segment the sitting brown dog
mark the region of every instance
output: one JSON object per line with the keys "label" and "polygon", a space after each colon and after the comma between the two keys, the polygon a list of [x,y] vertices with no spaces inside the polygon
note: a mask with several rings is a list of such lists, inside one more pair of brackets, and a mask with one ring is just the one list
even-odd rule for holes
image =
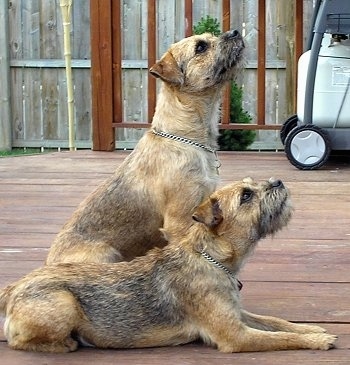
{"label": "sitting brown dog", "polygon": [[168,237],[170,243],[163,249],[155,248],[146,255],[129,262],[110,264],[78,263],[74,264],[64,263],[38,269],[17,282],[0,291],[0,310],[6,313],[5,335],[11,348],[32,351],[66,352],[76,350],[79,342],[102,348],[129,348],[162,346],[184,344],[199,338],[225,352],[259,351],[310,348],[326,350],[332,348],[336,338],[317,326],[294,324],[278,318],[255,315],[242,310],[239,301],[239,289],[241,285],[237,278],[241,265],[253,250],[259,238],[275,232],[286,225],[291,215],[291,208],[287,190],[280,180],[271,180],[257,184],[248,178],[240,182],[229,185],[213,193],[193,214],[194,220],[187,233],[180,230]]}
{"label": "sitting brown dog", "polygon": [[215,190],[219,179],[218,174],[219,163],[216,155],[219,112],[222,90],[227,81],[233,79],[241,59],[244,46],[241,35],[236,31],[229,31],[218,37],[208,34],[199,35],[186,38],[170,47],[161,60],[152,67],[150,72],[163,81],[150,131],[146,132],[133,151],[110,178],[82,202],[72,217],[63,228],[54,241],[47,259],[47,264],[58,262],[106,262],[127,261],[144,254],[155,245],[162,247],[166,243],[159,229],[163,227],[170,232],[173,228],[187,230],[193,210],[198,205]]}

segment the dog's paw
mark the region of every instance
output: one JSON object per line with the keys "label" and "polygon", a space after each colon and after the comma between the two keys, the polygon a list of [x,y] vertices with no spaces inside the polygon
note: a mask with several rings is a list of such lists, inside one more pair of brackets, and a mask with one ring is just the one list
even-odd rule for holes
{"label": "dog's paw", "polygon": [[327,350],[331,349],[335,347],[335,343],[337,339],[337,337],[338,336],[325,333],[310,333],[312,334],[308,334],[304,335],[307,336],[309,343],[311,349]]}

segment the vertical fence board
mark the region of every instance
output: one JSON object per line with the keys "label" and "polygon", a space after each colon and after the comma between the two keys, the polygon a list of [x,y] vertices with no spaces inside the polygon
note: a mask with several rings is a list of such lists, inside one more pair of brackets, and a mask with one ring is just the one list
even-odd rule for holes
{"label": "vertical fence board", "polygon": [[286,89],[284,95],[280,90],[280,97],[285,99],[284,107],[283,109],[281,104],[279,111],[279,117],[276,121],[280,123],[287,119],[293,112],[295,102],[294,99],[294,93],[293,91],[296,86],[294,82],[296,73],[296,68],[294,55],[295,51],[295,36],[294,21],[295,23],[294,14],[294,10],[293,3],[289,2],[283,5],[278,7],[278,20],[280,37],[279,35],[279,59],[285,59],[286,63],[286,70],[290,70],[290,72],[285,72],[285,83]]}
{"label": "vertical fence board", "polygon": [[19,68],[17,69],[11,69],[11,103],[12,123],[12,127],[13,143],[17,140],[24,140],[24,126],[23,119],[24,121],[23,112],[23,70]]}
{"label": "vertical fence board", "polygon": [[[74,94],[75,116],[75,132],[77,141],[91,141],[91,121],[91,87],[90,78],[91,74],[89,69],[73,69]],[[90,31],[83,31],[90,28],[90,10],[89,3],[84,0],[73,0],[72,17],[71,37],[72,53],[72,59],[90,59],[91,49]],[[68,135],[68,121],[65,126],[64,130]],[[68,114],[67,106],[65,108]]]}
{"label": "vertical fence board", "polygon": [[72,58],[85,60],[90,58],[91,51],[90,32],[90,13],[89,2],[85,0],[73,0],[72,17],[71,37],[72,53]]}
{"label": "vertical fence board", "polygon": [[231,0],[230,9],[231,10],[230,17],[230,28],[239,30],[242,34],[243,30],[244,16],[243,10],[244,12],[244,1],[240,0]]}
{"label": "vertical fence board", "polygon": [[[123,2],[123,33],[122,37],[123,51],[122,55],[123,59],[132,61],[135,60],[147,59],[147,35],[146,29],[147,27],[147,9],[145,2],[139,2],[136,7],[133,1],[128,0]],[[131,69],[123,70],[122,91],[123,89],[123,116],[125,120],[140,122],[147,121],[148,116],[144,114],[145,109],[142,105],[148,100],[144,96],[147,90],[147,84],[144,83],[143,74],[147,74],[147,70],[140,69]],[[139,139],[144,131],[128,128],[119,128],[116,132],[118,141],[133,141],[133,143]]]}
{"label": "vertical fence board", "polygon": [[310,0],[301,0],[299,1],[303,1],[303,20],[304,18],[303,27],[303,38],[304,50],[308,40],[311,29],[311,24],[310,20],[312,19],[313,11],[313,5],[314,1]]}
{"label": "vertical fence board", "polygon": [[[174,24],[175,24],[174,31],[174,41],[176,42],[180,40],[185,36],[186,28],[187,26],[189,31],[190,28],[191,30],[191,35],[192,33],[192,28],[193,24],[191,24],[191,19],[185,19],[185,2],[187,1],[188,3],[188,0],[183,0],[181,1],[174,1],[175,5],[174,16],[175,17]],[[192,1],[191,4],[192,6]]]}
{"label": "vertical fence board", "polygon": [[42,69],[42,78],[46,80],[42,87],[42,94],[43,116],[43,137],[46,139],[59,139],[59,129],[57,121],[58,121],[58,103],[59,99],[58,94],[58,87],[57,83],[58,75],[58,69]]}
{"label": "vertical fence board", "polygon": [[91,105],[90,98],[86,96],[91,95],[90,74],[90,69],[84,69],[78,70],[77,68],[74,72],[74,76],[75,80],[74,84],[75,86],[74,90],[75,96],[75,107],[76,133],[76,137],[78,141],[89,141],[91,137]]}
{"label": "vertical fence board", "polygon": [[134,59],[139,59],[141,55],[142,45],[142,19],[144,15],[141,12],[142,8],[140,2],[136,2],[132,0],[123,0],[123,10],[122,14],[123,18],[123,25],[122,29],[123,33],[123,55],[124,59],[130,60]]}
{"label": "vertical fence board", "polygon": [[[175,20],[177,15],[175,12],[175,2],[167,1],[157,1],[157,27],[156,25],[157,33],[157,37],[158,59],[168,49],[170,44],[174,43],[175,27]],[[169,18],[168,14],[173,14],[173,16]]]}
{"label": "vertical fence board", "polygon": [[[147,55],[148,59],[147,63],[148,65],[148,69],[150,69],[156,61],[157,59],[156,51],[159,40],[157,40],[157,0],[148,0],[147,5],[147,25],[148,53]],[[148,123],[152,121],[153,116],[156,105],[156,80],[148,73],[147,85],[148,105],[148,114],[147,121]]]}
{"label": "vertical fence board", "polygon": [[[278,3],[276,4],[274,0],[268,0],[266,3],[266,22],[268,25],[266,35],[266,61],[269,62],[276,63],[281,60],[285,60],[286,54],[283,49],[281,37],[281,29],[285,29],[284,19],[281,15],[281,11],[285,8],[285,4]],[[279,88],[281,86],[281,92],[284,87],[279,83],[285,81],[278,78],[278,69],[274,70],[269,70],[266,76],[266,82],[265,113],[265,122],[277,124],[276,118],[278,114],[279,101],[279,97],[281,96]]]}
{"label": "vertical fence board", "polygon": [[[257,59],[257,45],[258,27],[257,0],[243,0],[243,13],[242,20],[244,25],[243,29],[244,33],[244,39],[246,47],[245,50],[245,58],[247,63]],[[248,111],[253,120],[256,120],[257,112],[257,72],[256,68],[247,68],[242,72],[244,73],[243,82],[243,108]]]}
{"label": "vertical fence board", "polygon": [[213,0],[202,1],[200,0],[194,0],[193,3],[193,24],[195,25],[202,17],[206,18],[207,14],[208,15],[219,20],[222,26],[222,10],[221,1]]}
{"label": "vertical fence board", "polygon": [[58,29],[61,28],[61,24],[58,23],[57,14],[57,8],[55,0],[48,0],[44,1],[41,1],[40,24],[41,36],[41,57],[43,58],[52,59],[63,58],[62,45],[62,37],[59,37]]}
{"label": "vertical fence board", "polygon": [[35,140],[37,141],[42,139],[43,122],[42,115],[41,82],[41,78],[42,74],[40,69],[23,69],[23,104],[24,116],[23,120],[24,128],[24,136],[23,136],[25,140]]}
{"label": "vertical fence board", "polygon": [[39,0],[34,0],[30,1],[23,1],[22,6],[22,26],[23,30],[27,30],[22,32],[22,49],[23,47],[22,58],[25,59],[40,59],[40,13]]}
{"label": "vertical fence board", "polygon": [[[57,92],[58,96],[57,109],[57,137],[61,140],[69,140],[69,122],[67,101],[68,99],[67,83],[65,71],[66,70],[60,69],[57,74]],[[75,109],[73,113],[74,117],[74,121],[76,121],[75,114]],[[74,78],[78,77],[75,73]],[[74,89],[75,91],[75,86]]]}
{"label": "vertical fence board", "polygon": [[9,33],[10,59],[20,59],[23,57],[23,53],[22,48],[23,50],[22,33],[22,11],[21,13],[22,5],[22,1],[18,0],[13,0],[9,5],[8,17],[9,25]]}

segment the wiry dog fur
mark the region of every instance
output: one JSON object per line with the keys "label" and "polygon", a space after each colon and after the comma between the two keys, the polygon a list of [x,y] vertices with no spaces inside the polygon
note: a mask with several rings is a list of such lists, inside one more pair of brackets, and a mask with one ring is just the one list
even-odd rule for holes
{"label": "wiry dog fur", "polygon": [[256,183],[248,178],[241,182],[232,184],[217,191],[194,211],[192,226],[185,232],[180,229],[169,235],[169,244],[163,249],[155,248],[146,255],[127,262],[110,264],[80,263],[73,264],[63,263],[38,269],[0,292],[0,310],[6,313],[5,335],[11,348],[32,351],[69,352],[77,349],[78,341],[102,348],[128,348],[161,346],[183,344],[199,338],[225,352],[260,351],[309,348],[326,350],[333,347],[336,338],[317,326],[294,324],[278,318],[255,315],[241,309],[236,276],[244,261],[254,248],[259,238],[275,232],[287,224],[291,214],[291,208],[287,190],[279,179]]}
{"label": "wiry dog fur", "polygon": [[233,79],[239,65],[244,44],[241,35],[236,31],[229,31],[218,37],[206,34],[189,37],[171,46],[161,59],[149,71],[163,81],[152,123],[152,130],[145,133],[134,150],[116,171],[114,175],[83,201],[71,218],[65,225],[54,241],[47,259],[48,264],[56,262],[112,262],[132,259],[136,256],[142,255],[155,245],[162,247],[166,243],[158,228],[164,227],[168,231],[172,231],[172,224],[181,225],[185,231],[193,210],[206,197],[215,190],[218,182],[217,163],[216,154],[200,147],[155,135],[153,130],[187,138],[216,150],[217,146],[218,123],[222,89],[227,81]]}

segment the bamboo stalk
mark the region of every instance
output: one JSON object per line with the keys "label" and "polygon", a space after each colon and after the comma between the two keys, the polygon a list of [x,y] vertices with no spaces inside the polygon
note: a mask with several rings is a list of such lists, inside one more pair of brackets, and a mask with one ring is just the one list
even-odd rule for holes
{"label": "bamboo stalk", "polygon": [[60,0],[60,5],[62,14],[64,35],[64,51],[65,63],[67,86],[67,98],[68,114],[69,136],[69,148],[71,151],[76,149],[75,146],[75,134],[74,111],[74,103],[73,82],[72,78],[71,57],[71,44],[70,40],[71,18],[71,9],[73,0]]}
{"label": "bamboo stalk", "polygon": [[8,6],[7,2],[0,2],[0,73],[1,77],[0,100],[0,150],[8,151],[12,149],[11,113],[10,92],[10,77],[9,50],[8,43],[9,45],[8,34]]}

